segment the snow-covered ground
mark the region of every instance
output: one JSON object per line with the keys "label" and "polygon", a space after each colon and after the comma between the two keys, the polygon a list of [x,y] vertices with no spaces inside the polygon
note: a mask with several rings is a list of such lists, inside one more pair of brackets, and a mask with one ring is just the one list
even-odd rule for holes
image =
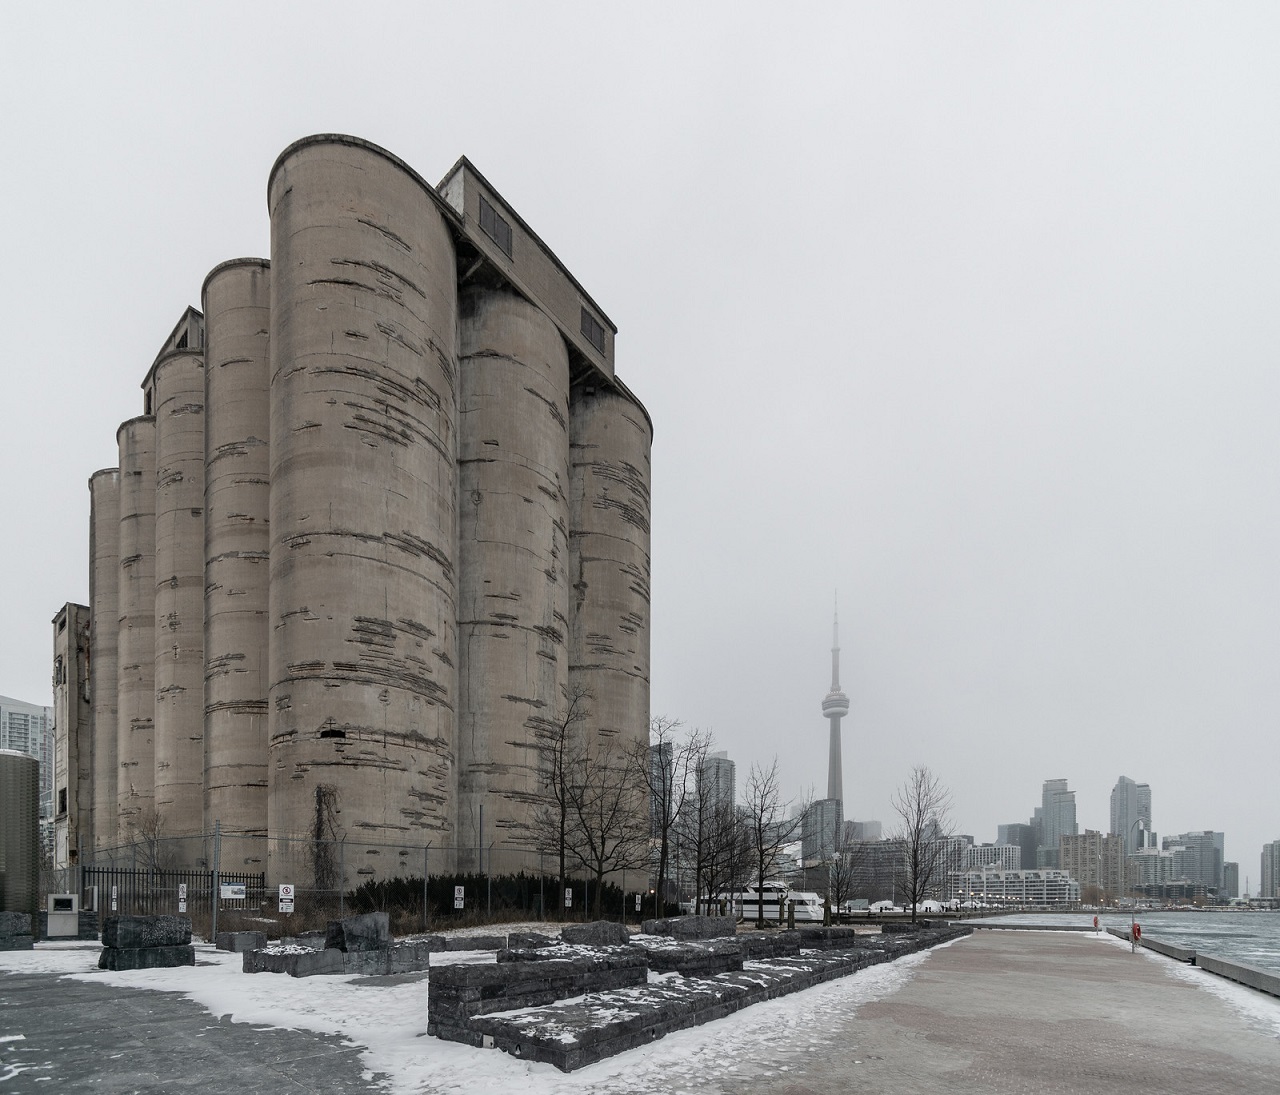
{"label": "snow-covered ground", "polygon": [[[354,975],[295,978],[271,974],[246,975],[241,970],[243,957],[197,943],[197,966],[166,970],[112,972],[96,970],[100,947],[93,943],[43,944],[37,951],[0,953],[0,969],[43,972],[136,989],[179,992],[216,1015],[259,1027],[282,1027],[339,1035],[364,1048],[361,1058],[370,1075],[385,1078],[385,1090],[394,1094],[519,1092],[523,1095],[566,1095],[571,1092],[631,1093],[716,1091],[721,1082],[748,1087],[752,1080],[782,1076],[800,1069],[804,1055],[825,1044],[823,1033],[833,1011],[844,1012],[894,992],[931,953],[925,952],[873,967],[804,992],[754,1006],[705,1026],[683,1031],[567,1075],[550,1066],[522,1061],[496,1050],[479,1050],[425,1036],[428,983],[426,977],[394,985],[374,984]],[[433,955],[433,961],[493,961],[493,952],[451,952]]]}

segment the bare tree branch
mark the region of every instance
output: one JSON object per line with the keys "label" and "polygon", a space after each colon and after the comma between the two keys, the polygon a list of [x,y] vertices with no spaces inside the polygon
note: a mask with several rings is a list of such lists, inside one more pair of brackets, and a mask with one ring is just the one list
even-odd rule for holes
{"label": "bare tree branch", "polygon": [[894,792],[891,803],[901,822],[894,838],[902,842],[905,862],[905,889],[911,905],[912,921],[916,919],[918,906],[928,894],[944,864],[950,833],[951,795],[939,779],[926,766],[915,766],[904,785]]}

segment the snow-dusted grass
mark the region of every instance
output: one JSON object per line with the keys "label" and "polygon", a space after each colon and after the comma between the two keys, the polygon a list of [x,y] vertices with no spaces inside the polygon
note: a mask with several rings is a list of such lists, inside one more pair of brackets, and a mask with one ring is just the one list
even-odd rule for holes
{"label": "snow-dusted grass", "polygon": [[[390,1095],[418,1095],[423,1092],[480,1095],[517,1090],[523,1095],[566,1095],[573,1093],[710,1092],[721,1083],[750,1086],[750,1079],[784,1075],[803,1066],[802,1056],[821,1045],[831,1012],[845,1012],[895,991],[929,955],[924,951],[781,999],[759,1004],[702,1027],[686,1030],[567,1075],[548,1065],[525,1062],[496,1050],[480,1050],[425,1036],[428,983],[424,976],[389,985],[347,974],[298,979],[276,974],[242,974],[242,956],[197,943],[197,966],[173,969],[112,972],[95,969],[100,948],[94,943],[43,944],[33,952],[0,952],[0,968],[56,974],[107,985],[183,994],[215,1015],[259,1027],[281,1027],[338,1035],[363,1048],[362,1059],[371,1080],[377,1075]],[[493,961],[493,952],[450,952],[432,955],[433,962]]]}

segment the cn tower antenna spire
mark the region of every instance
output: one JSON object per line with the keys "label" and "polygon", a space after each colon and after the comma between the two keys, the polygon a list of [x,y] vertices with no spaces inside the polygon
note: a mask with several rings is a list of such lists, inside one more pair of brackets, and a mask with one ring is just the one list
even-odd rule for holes
{"label": "cn tower antenna spire", "polygon": [[833,615],[832,671],[832,685],[822,704],[823,715],[830,721],[829,765],[827,798],[840,801],[843,814],[841,738],[841,719],[849,712],[849,697],[841,690],[839,679],[838,598],[838,593]]}

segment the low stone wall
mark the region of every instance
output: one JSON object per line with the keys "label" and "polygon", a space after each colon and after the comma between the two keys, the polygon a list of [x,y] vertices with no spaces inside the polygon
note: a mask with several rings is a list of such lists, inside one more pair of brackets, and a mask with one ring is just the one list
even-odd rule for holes
{"label": "low stone wall", "polygon": [[737,930],[736,918],[729,916],[713,916],[692,915],[686,916],[643,921],[643,933],[649,935],[660,935],[688,939],[706,939],[736,936]]}
{"label": "low stone wall", "polygon": [[104,946],[99,959],[98,968],[117,971],[138,969],[165,968],[195,964],[194,949],[191,945],[191,920],[186,916],[108,916],[103,923],[102,939]]}
{"label": "low stone wall", "polygon": [[0,951],[21,950],[33,950],[34,939],[31,914],[16,912],[0,912]]}
{"label": "low stone wall", "polygon": [[1199,953],[1195,954],[1195,964],[1207,971],[1271,995],[1280,997],[1280,975],[1251,965],[1236,963]]}
{"label": "low stone wall", "polygon": [[674,972],[692,978],[708,978],[724,973],[743,970],[744,950],[735,940],[725,939],[681,942],[664,946],[649,946],[634,942],[630,945],[645,953],[650,969],[659,972]]}
{"label": "low stone wall", "polygon": [[1193,949],[1185,948],[1144,937],[1140,941],[1140,946],[1181,962],[1192,964],[1197,964],[1197,952]]}
{"label": "low stone wall", "polygon": [[474,1018],[489,1013],[546,1005],[561,999],[645,984],[649,970],[643,953],[606,952],[597,958],[554,959],[534,962],[507,962],[490,965],[456,965],[437,967],[430,970],[427,1034],[478,1046],[482,1044],[482,1033],[471,1028]]}
{"label": "low stone wall", "polygon": [[630,939],[630,933],[624,924],[611,921],[596,921],[584,924],[567,924],[562,928],[561,938],[564,943],[570,945],[613,946],[627,944]]}
{"label": "low stone wall", "polygon": [[637,1046],[647,1044],[673,1031],[705,1023],[756,1003],[804,989],[970,933],[966,926],[936,928],[888,938],[863,937],[873,943],[845,953],[831,952],[753,962],[741,971],[720,974],[704,980],[682,978],[533,1007],[510,1014],[474,1014],[456,1031],[428,1026],[428,1033],[478,1045],[491,1045],[523,1059],[549,1063],[566,1072]]}
{"label": "low stone wall", "polygon": [[295,977],[345,973],[344,953],[335,949],[315,950],[308,947],[278,946],[264,949],[243,952],[242,969],[244,973],[283,973]]}
{"label": "low stone wall", "polygon": [[219,932],[214,940],[216,949],[237,953],[265,949],[268,945],[268,940],[265,933],[257,931],[244,931],[240,932]]}

